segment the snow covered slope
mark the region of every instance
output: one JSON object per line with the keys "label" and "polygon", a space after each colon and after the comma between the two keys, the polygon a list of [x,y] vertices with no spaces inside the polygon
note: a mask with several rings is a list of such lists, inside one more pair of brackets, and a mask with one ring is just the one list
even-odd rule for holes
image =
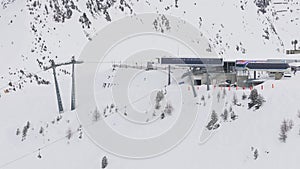
{"label": "snow covered slope", "polygon": [[[144,71],[139,69],[121,68],[112,69],[112,64],[122,60],[137,66],[147,64],[140,56],[156,51],[163,56],[193,55],[193,53],[185,44],[183,39],[162,39],[146,36],[134,39],[131,43],[139,44],[140,49],[136,46],[129,49],[123,44],[118,50],[107,52],[107,63],[103,63],[99,60],[90,60],[85,64],[98,66],[93,85],[97,107],[92,106],[86,113],[92,125],[84,125],[77,111],[70,111],[71,89],[71,66],[57,67],[59,85],[65,112],[58,114],[55,89],[52,70],[43,71],[43,66],[49,66],[51,58],[57,63],[68,62],[74,55],[78,60],[87,43],[93,42],[93,38],[105,28],[123,17],[128,16],[143,23],[139,13],[155,13],[158,17],[151,27],[161,38],[181,26],[168,28],[168,15],[178,19],[178,23],[171,23],[171,25],[190,25],[199,30],[193,39],[188,39],[191,35],[184,37],[195,46],[203,42],[198,37],[206,38],[210,45],[201,47],[203,53],[211,51],[217,56],[228,60],[243,59],[297,58],[297,55],[286,56],[284,50],[293,48],[291,41],[299,38],[299,16],[300,4],[299,0],[271,1],[254,0],[229,1],[221,0],[214,1],[204,0],[195,1],[189,0],[159,0],[155,1],[135,0],[99,1],[100,9],[95,6],[96,0],[87,0],[83,1],[73,0],[60,1],[56,0],[28,0],[24,1],[2,0],[0,7],[0,115],[0,168],[15,169],[23,168],[92,169],[101,168],[102,157],[106,156],[108,160],[107,168],[114,169],[122,168],[127,169],[148,169],[207,168],[211,169],[230,168],[254,168],[299,169],[298,158],[300,154],[299,143],[300,119],[298,113],[300,109],[299,103],[300,97],[299,90],[300,74],[278,81],[270,80],[255,88],[266,100],[258,110],[248,109],[249,99],[242,100],[242,95],[250,95],[250,89],[234,88],[213,88],[208,93],[205,86],[195,86],[198,97],[194,98],[188,78],[176,82],[186,70],[172,70],[173,77],[171,86],[165,87],[167,70]],[[135,138],[149,138],[162,135],[173,128],[180,117],[195,117],[186,127],[186,134],[176,138],[171,146],[163,142],[155,147],[139,148],[140,152],[153,150],[168,145],[159,155],[141,159],[127,158],[108,151],[97,142],[97,138],[101,141],[103,134],[96,128],[106,123],[114,130],[125,136]],[[157,94],[160,90],[168,92],[165,99],[160,102],[161,106],[154,117],[142,116],[148,111],[152,113]],[[294,122],[284,144],[278,139],[284,119]],[[217,112],[220,127],[212,132],[205,129],[213,109]],[[134,116],[122,109],[116,110],[116,106],[126,107],[127,102],[121,99],[131,100],[135,111],[141,113]],[[116,99],[112,97],[119,84],[128,94]],[[237,119],[222,120],[224,109],[237,115]],[[136,124],[126,118],[145,117],[143,124]],[[168,103],[172,103],[173,113],[161,115]],[[111,39],[118,41],[124,40],[111,35]],[[232,103],[235,94],[239,105]],[[91,134],[90,129],[100,136],[96,138]],[[129,61],[121,57],[138,57]],[[119,35],[127,31],[119,27]],[[98,46],[99,50],[106,47],[105,43]],[[134,104],[142,95],[146,98]],[[85,107],[78,101],[77,108]],[[156,61],[155,56],[151,56],[151,61]],[[117,144],[119,139],[110,141]],[[76,86],[81,80],[76,79]],[[216,97],[220,92],[220,100]],[[79,64],[77,68],[82,70]],[[122,142],[118,145],[122,147]]]}

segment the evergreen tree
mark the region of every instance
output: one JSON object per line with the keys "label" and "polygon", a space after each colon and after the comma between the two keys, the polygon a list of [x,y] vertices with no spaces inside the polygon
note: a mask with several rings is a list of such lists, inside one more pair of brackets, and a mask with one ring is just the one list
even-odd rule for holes
{"label": "evergreen tree", "polygon": [[221,114],[221,118],[222,117],[224,121],[227,121],[228,117],[228,111],[225,107],[223,114]]}
{"label": "evergreen tree", "polygon": [[160,109],[161,106],[160,103],[164,98],[164,95],[162,90],[160,91],[158,91],[155,99],[156,103],[155,105],[155,109]]}
{"label": "evergreen tree", "polygon": [[283,120],[282,125],[280,127],[279,140],[284,143],[286,142],[287,136],[287,132],[288,132],[293,128],[294,124],[292,120]]}
{"label": "evergreen tree", "polygon": [[255,102],[257,100],[258,94],[257,89],[253,89],[252,91],[251,89],[251,92],[248,98],[249,100],[250,98],[251,102]]}
{"label": "evergreen tree", "polygon": [[224,99],[227,94],[225,89],[224,87],[223,92],[222,98]]}
{"label": "evergreen tree", "polygon": [[286,142],[287,136],[286,132],[281,126],[281,129],[279,135],[279,140],[284,143]]}
{"label": "evergreen tree", "polygon": [[73,134],[72,130],[69,128],[66,133],[66,137],[69,141],[70,140]]}
{"label": "evergreen tree", "polygon": [[220,97],[220,90],[217,94],[217,97],[219,103]]}
{"label": "evergreen tree", "polygon": [[210,130],[214,129],[216,124],[218,120],[218,116],[216,112],[214,111],[216,110],[213,110],[211,115],[211,119],[206,127],[207,127],[208,130]]}
{"label": "evergreen tree", "polygon": [[250,94],[248,98],[249,100],[250,98],[250,103],[248,103],[248,107],[249,109],[253,107],[254,105],[256,109],[258,109],[262,106],[263,102],[265,102],[264,98],[260,95],[258,94],[257,89],[253,89]]}
{"label": "evergreen tree", "polygon": [[96,108],[92,113],[92,119],[95,123],[96,121],[97,123],[98,119],[99,121],[101,116],[99,110]]}
{"label": "evergreen tree", "polygon": [[44,130],[44,128],[42,126],[39,131],[39,134],[43,134]]}
{"label": "evergreen tree", "polygon": [[255,149],[254,154],[254,160],[256,160],[257,159],[259,154],[258,155],[258,151],[259,150]]}
{"label": "evergreen tree", "polygon": [[205,98],[203,94],[201,97],[201,101],[205,101]]}
{"label": "evergreen tree", "polygon": [[30,127],[30,124],[28,120],[22,131],[22,141],[24,141],[26,139],[27,133]]}
{"label": "evergreen tree", "polygon": [[102,159],[102,163],[101,167],[102,169],[106,168],[108,164],[108,160],[106,156],[105,155]]}
{"label": "evergreen tree", "polygon": [[20,134],[20,130],[21,129],[17,128],[16,133],[16,135],[19,135]]}
{"label": "evergreen tree", "polygon": [[232,111],[231,114],[231,118],[232,120],[236,120],[238,116],[233,112],[235,111]]}

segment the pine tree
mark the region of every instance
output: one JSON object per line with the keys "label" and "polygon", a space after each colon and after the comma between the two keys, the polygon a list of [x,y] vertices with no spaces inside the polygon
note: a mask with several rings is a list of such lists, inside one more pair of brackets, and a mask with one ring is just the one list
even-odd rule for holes
{"label": "pine tree", "polygon": [[217,94],[217,97],[219,103],[220,97],[220,90]]}
{"label": "pine tree", "polygon": [[287,136],[287,132],[292,129],[293,125],[293,122],[289,122],[286,120],[285,119],[282,123],[281,128],[280,126],[279,140],[284,143],[286,142]]}
{"label": "pine tree", "polygon": [[225,107],[223,114],[221,114],[221,118],[222,117],[224,121],[227,121],[228,117],[228,111]]}
{"label": "pine tree", "polygon": [[222,98],[224,99],[227,94],[225,89],[224,87],[223,92]]}
{"label": "pine tree", "polygon": [[16,133],[16,135],[19,135],[20,134],[20,130],[21,129],[17,128]]}
{"label": "pine tree", "polygon": [[255,108],[258,109],[262,106],[263,102],[265,102],[264,98],[260,95],[259,94],[256,101],[256,105]]}
{"label": "pine tree", "polygon": [[42,157],[40,152],[40,148],[38,151],[38,156],[37,156],[40,160]]}
{"label": "pine tree", "polygon": [[205,98],[203,94],[201,97],[201,101],[205,101]]}
{"label": "pine tree", "polygon": [[232,120],[236,120],[238,116],[233,112],[235,111],[232,111],[231,114],[231,118]]}
{"label": "pine tree", "polygon": [[108,160],[106,156],[105,155],[102,159],[102,163],[101,167],[102,169],[106,168],[108,164]]}
{"label": "pine tree", "polygon": [[160,109],[161,106],[160,103],[164,98],[164,95],[162,90],[160,91],[158,91],[156,97],[155,102],[156,100],[155,109]]}
{"label": "pine tree", "polygon": [[165,117],[165,113],[161,113],[161,119],[164,119]]}
{"label": "pine tree", "polygon": [[208,97],[209,100],[211,97],[211,95],[209,93],[207,97]]}
{"label": "pine tree", "polygon": [[251,102],[255,102],[257,100],[258,94],[257,89],[253,89],[252,91],[251,89],[251,92],[248,98],[249,100],[250,98]]}
{"label": "pine tree", "polygon": [[158,91],[156,97],[156,102],[161,102],[159,101],[163,100],[164,96],[163,91]]}
{"label": "pine tree", "polygon": [[259,150],[255,149],[254,154],[254,160],[256,160],[257,159],[259,154],[258,155],[258,151]]}
{"label": "pine tree", "polygon": [[230,104],[229,111],[230,112],[234,111],[233,110],[232,106]]}
{"label": "pine tree", "polygon": [[94,122],[98,122],[96,121],[100,120],[101,115],[100,114],[99,110],[97,108],[93,111],[92,115],[92,119]]}
{"label": "pine tree", "polygon": [[259,109],[265,101],[263,97],[262,96],[258,94],[257,89],[253,89],[250,94],[248,98],[249,100],[250,98],[250,103],[248,103],[248,107],[249,109],[253,107],[254,105],[256,109]]}
{"label": "pine tree", "polygon": [[290,131],[293,127],[294,125],[294,124],[293,120],[289,120],[288,127]]}
{"label": "pine tree", "polygon": [[281,129],[279,135],[279,140],[284,143],[286,142],[287,136],[286,132],[281,126]]}
{"label": "pine tree", "polygon": [[71,129],[69,128],[66,133],[66,137],[69,141],[70,140],[73,134]]}
{"label": "pine tree", "polygon": [[206,127],[207,127],[208,130],[211,130],[215,128],[215,124],[216,124],[218,120],[218,116],[216,112],[214,111],[216,110],[213,110],[211,115],[211,119]]}
{"label": "pine tree", "polygon": [[211,116],[211,120],[215,122],[219,121],[218,120],[218,116],[217,113],[213,110]]}
{"label": "pine tree", "polygon": [[39,134],[43,134],[44,130],[44,128],[42,126],[39,131]]}
{"label": "pine tree", "polygon": [[288,122],[289,121],[285,120],[282,122],[282,127],[281,125],[282,130],[286,131],[285,132],[289,131]]}
{"label": "pine tree", "polygon": [[28,120],[22,131],[22,141],[24,141],[26,139],[27,133],[30,127],[30,124]]}

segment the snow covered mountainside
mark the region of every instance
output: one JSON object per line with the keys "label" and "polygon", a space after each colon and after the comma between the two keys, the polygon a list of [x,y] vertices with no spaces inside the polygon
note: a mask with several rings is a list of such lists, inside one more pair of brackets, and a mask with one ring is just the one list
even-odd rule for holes
{"label": "snow covered mountainside", "polygon": [[[155,62],[161,57],[168,56],[177,57],[184,56],[219,57],[225,60],[248,59],[299,59],[297,55],[286,55],[284,50],[298,48],[293,41],[300,40],[299,24],[300,0],[252,0],[229,1],[221,0],[212,1],[206,0],[83,0],[27,0],[23,1],[1,0],[0,7],[0,135],[0,168],[11,169],[29,168],[88,169],[104,168],[111,169],[154,169],[206,168],[211,169],[229,168],[234,169],[281,169],[299,169],[298,158],[300,154],[300,119],[299,90],[300,74],[296,73],[279,80],[270,79],[252,89],[240,87],[220,87],[211,85],[209,92],[204,85],[191,87],[187,68],[171,69],[172,75],[168,86],[168,69],[157,64],[155,69],[146,70],[148,61]],[[59,114],[53,69],[43,70],[51,65],[51,59],[57,64],[63,64],[55,69],[64,113]],[[85,62],[75,65],[75,82],[76,110],[71,109],[72,95],[72,65],[70,64],[72,56]],[[96,57],[83,58],[90,54],[87,49],[93,49]],[[253,107],[249,108],[250,103],[255,102]],[[96,43],[99,38],[101,43]]]}

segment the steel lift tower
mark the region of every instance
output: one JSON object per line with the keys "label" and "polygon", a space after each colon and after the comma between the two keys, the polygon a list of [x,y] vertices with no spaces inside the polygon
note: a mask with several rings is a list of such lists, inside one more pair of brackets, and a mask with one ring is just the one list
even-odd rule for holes
{"label": "steel lift tower", "polygon": [[197,95],[194,84],[194,81],[192,77],[193,74],[192,71],[188,71],[187,74],[189,78],[192,88],[192,90],[195,98],[196,96],[197,98]]}
{"label": "steel lift tower", "polygon": [[65,64],[55,64],[54,60],[50,60],[51,65],[48,67],[44,67],[44,69],[45,71],[51,69],[53,70],[53,74],[55,83],[55,87],[57,99],[58,105],[59,113],[63,113],[64,110],[63,109],[62,100],[60,94],[58,83],[56,73],[56,67],[64,65]]}
{"label": "steel lift tower", "polygon": [[54,79],[55,83],[55,88],[57,97],[58,107],[60,113],[63,113],[64,110],[63,109],[62,100],[60,94],[59,87],[56,74],[56,67],[66,65],[72,65],[72,79],[71,100],[71,110],[74,110],[75,108],[75,74],[75,64],[80,64],[84,62],[82,61],[76,61],[74,56],[72,56],[72,58],[70,62],[61,63],[59,64],[55,64],[54,60],[50,60],[51,64],[51,66],[47,67],[44,68],[45,71],[51,69],[53,70]]}
{"label": "steel lift tower", "polygon": [[76,61],[74,56],[72,56],[71,62],[68,63],[71,64],[72,64],[72,82],[71,97],[71,110],[75,110],[76,103],[75,98],[75,64],[80,64],[84,62],[82,61]]}

